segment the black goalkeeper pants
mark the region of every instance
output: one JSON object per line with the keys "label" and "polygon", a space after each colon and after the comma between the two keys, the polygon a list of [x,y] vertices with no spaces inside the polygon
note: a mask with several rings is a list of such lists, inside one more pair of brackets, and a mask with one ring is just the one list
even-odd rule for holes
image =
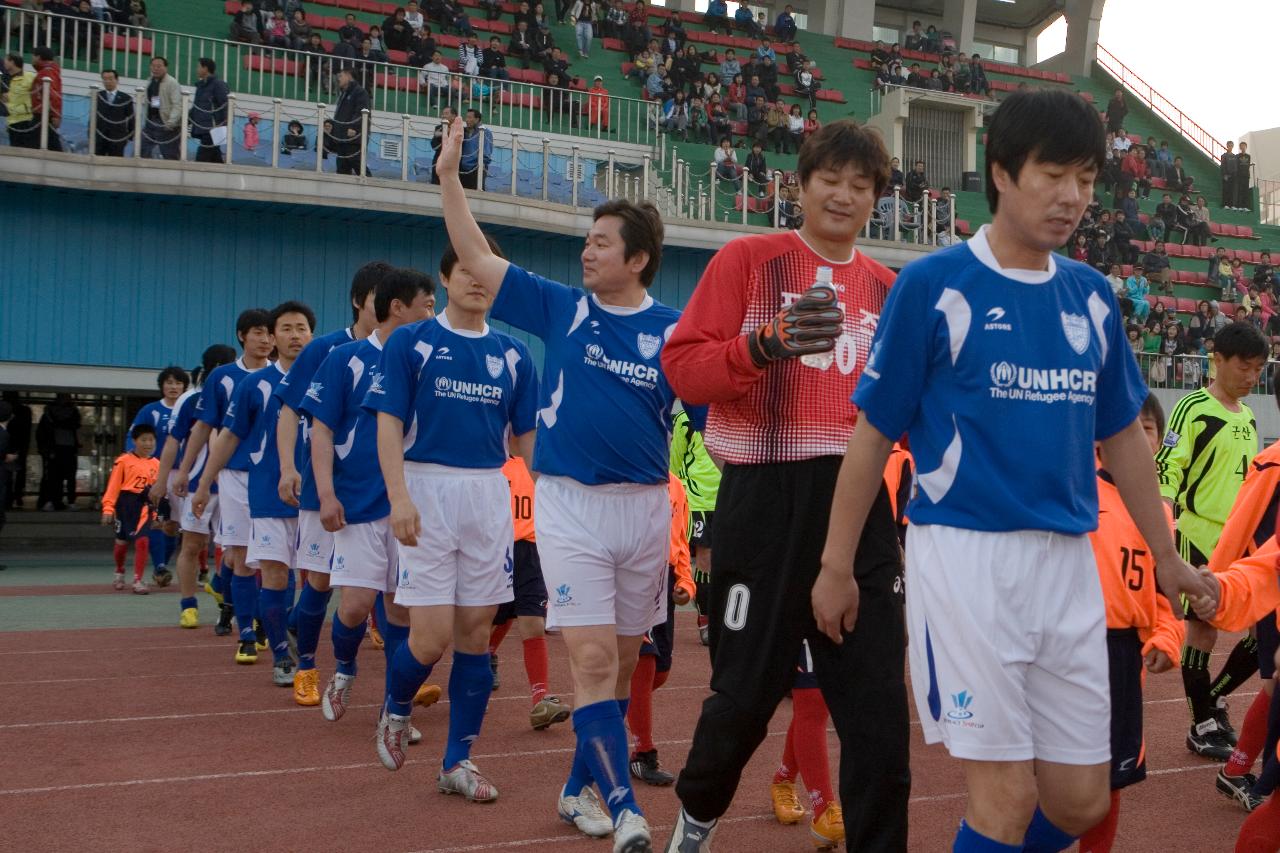
{"label": "black goalkeeper pants", "polygon": [[905,628],[902,601],[902,554],[886,489],[882,487],[870,513],[852,568],[861,589],[856,627],[838,646],[817,631],[809,594],[819,571],[840,457],[823,457],[803,462],[725,467],[717,500],[709,617],[713,694],[704,702],[686,764],[675,786],[687,814],[706,822],[726,813],[747,763],[764,738],[776,707],[792,685],[802,640],[808,640],[817,676],[841,744],[839,788],[849,851],[906,851],[910,778],[908,758],[909,722],[904,668]]}

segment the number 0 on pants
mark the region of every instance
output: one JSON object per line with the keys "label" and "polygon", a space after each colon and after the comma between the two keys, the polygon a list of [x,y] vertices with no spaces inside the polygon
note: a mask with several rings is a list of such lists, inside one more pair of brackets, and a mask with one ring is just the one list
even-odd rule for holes
{"label": "number 0 on pants", "polygon": [[750,591],[748,587],[742,584],[734,584],[729,590],[726,603],[724,619],[725,628],[736,631],[740,630],[745,626],[749,607]]}

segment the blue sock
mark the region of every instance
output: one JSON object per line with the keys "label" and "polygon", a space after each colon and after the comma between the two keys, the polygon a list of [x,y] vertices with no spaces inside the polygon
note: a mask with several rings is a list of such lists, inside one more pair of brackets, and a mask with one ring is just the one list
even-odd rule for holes
{"label": "blue sock", "polygon": [[1075,842],[1076,838],[1067,834],[1051,822],[1038,806],[1026,832],[1022,848],[1023,853],[1058,853],[1068,848]]}
{"label": "blue sock", "polygon": [[167,566],[167,554],[165,546],[165,540],[167,539],[162,530],[155,528],[151,528],[147,532],[148,545],[154,571],[159,571],[161,566]]}
{"label": "blue sock", "polygon": [[380,618],[379,625],[384,641],[384,654],[387,663],[386,672],[386,688],[389,694],[391,690],[392,662],[396,653],[408,638],[409,630],[407,626],[394,625]]}
{"label": "blue sock", "polygon": [[172,562],[178,546],[178,536],[164,536],[165,550],[165,564],[167,565]]}
{"label": "blue sock", "polygon": [[286,611],[285,609],[287,627],[288,631],[296,635],[298,630],[297,625],[298,613],[295,605],[296,595],[296,588],[295,571],[291,569],[287,572],[286,599]]}
{"label": "blue sock", "polygon": [[1024,849],[1019,845],[1008,845],[991,839],[972,829],[966,822],[962,820],[953,845],[953,853],[1019,853]]}
{"label": "blue sock", "polygon": [[448,685],[448,692],[450,701],[448,737],[442,767],[447,771],[469,757],[473,741],[478,737],[492,690],[493,678],[488,651],[482,654],[468,654],[455,651],[453,655],[453,664]]}
{"label": "blue sock", "polygon": [[255,579],[252,575],[244,576],[232,575],[230,586],[232,602],[241,642],[253,642],[256,638],[253,624],[257,609],[258,591]]}
{"label": "blue sock", "polygon": [[401,642],[388,668],[388,688],[386,706],[387,712],[407,717],[411,711],[413,698],[432,671],[433,665],[420,662],[412,652],[407,642]]}
{"label": "blue sock", "polygon": [[278,662],[288,659],[290,655],[285,620],[286,591],[264,588],[259,592],[260,619],[265,629],[274,659]]}
{"label": "blue sock", "polygon": [[629,809],[637,814],[642,814],[630,785],[628,744],[619,702],[615,700],[606,700],[578,708],[573,713],[573,721],[577,744],[577,752],[581,754],[598,785],[611,815],[616,819],[623,809]]}
{"label": "blue sock", "polygon": [[302,591],[294,611],[297,623],[297,646],[299,658],[299,670],[315,669],[315,656],[330,595],[329,591],[323,592],[317,591],[309,582],[302,585]]}
{"label": "blue sock", "polygon": [[225,599],[229,599],[232,594],[234,573],[224,561],[218,568],[215,577],[215,583],[211,584]]}
{"label": "blue sock", "polygon": [[196,597],[184,597],[180,599],[180,610],[190,609],[194,609],[198,608],[198,603]]}
{"label": "blue sock", "polygon": [[332,630],[331,634],[337,673],[353,676],[357,673],[356,659],[360,645],[365,635],[367,626],[367,620],[361,620],[357,627],[349,627],[335,614],[332,624]]}

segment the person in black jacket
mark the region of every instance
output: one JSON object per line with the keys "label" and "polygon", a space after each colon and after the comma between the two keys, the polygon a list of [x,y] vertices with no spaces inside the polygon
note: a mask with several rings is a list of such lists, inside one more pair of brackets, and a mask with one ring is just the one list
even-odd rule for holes
{"label": "person in black jacket", "polygon": [[7,454],[13,457],[8,463],[11,476],[8,506],[15,508],[21,508],[25,491],[27,476],[28,456],[32,432],[33,416],[31,408],[22,402],[17,390],[11,390],[3,392],[3,401],[11,406],[12,417],[7,426],[9,437],[9,444]]}
{"label": "person in black jacket", "polygon": [[1235,182],[1237,163],[1237,156],[1233,150],[1234,144],[1231,140],[1225,143],[1225,151],[1220,158],[1221,192],[1221,203],[1224,208],[1231,209],[1235,207]]}
{"label": "person in black jacket", "polygon": [[534,57],[533,40],[528,28],[527,20],[521,19],[516,24],[510,40],[507,52],[510,56],[519,58],[524,69],[530,68],[530,59]]}
{"label": "person in black jacket", "polygon": [[199,58],[197,69],[197,81],[193,102],[188,115],[191,128],[191,138],[198,140],[197,162],[224,163],[224,158],[221,149],[212,139],[213,128],[225,128],[227,124],[227,106],[230,92],[227,84],[216,77],[216,62],[210,58]]}
{"label": "person in black jacket", "polygon": [[338,75],[339,95],[333,112],[334,138],[333,149],[336,157],[338,174],[359,174],[360,154],[363,142],[362,129],[362,112],[370,108],[370,100],[366,91],[354,78],[351,68],[342,68]]}
{"label": "person in black jacket", "polygon": [[441,122],[437,127],[430,142],[433,154],[430,183],[437,185],[441,183],[435,167],[435,163],[439,156],[443,140],[443,135],[452,121],[457,118],[457,114],[452,106],[444,106],[441,110]]}
{"label": "person in black jacket", "polygon": [[1247,152],[1248,144],[1242,141],[1239,146],[1237,157],[1234,182],[1235,196],[1232,204],[1236,210],[1250,210],[1252,206],[1250,187],[1251,155]]}
{"label": "person in black jacket", "polygon": [[135,112],[133,99],[119,89],[117,72],[111,68],[100,73],[104,88],[97,95],[96,137],[94,143],[94,153],[99,156],[122,156],[126,146],[133,137]]}
{"label": "person in black jacket", "polygon": [[480,72],[483,77],[505,82],[511,79],[510,74],[506,67],[506,57],[501,46],[500,40],[496,35],[489,38],[489,46],[483,50],[480,66]]}
{"label": "person in black jacket", "polygon": [[1187,174],[1181,157],[1175,157],[1168,174],[1167,182],[1176,192],[1183,193],[1188,193],[1192,191],[1193,187],[1193,179]]}
{"label": "person in black jacket", "polygon": [[1117,89],[1106,107],[1106,122],[1107,130],[1112,133],[1118,133],[1123,126],[1128,110],[1122,90]]}
{"label": "person in black jacket", "polygon": [[909,202],[914,203],[920,202],[928,191],[929,187],[929,181],[925,174],[925,162],[917,159],[911,172],[906,175],[903,197]]}
{"label": "person in black jacket", "polygon": [[75,506],[79,432],[81,421],[79,410],[73,403],[69,394],[59,392],[54,403],[46,407],[36,430],[36,443],[43,462],[43,474],[40,487],[39,506],[46,511],[60,510]]}
{"label": "person in black jacket", "polygon": [[413,34],[413,30],[406,18],[406,10],[402,7],[396,7],[392,15],[385,19],[382,27],[383,33],[383,42],[386,50],[408,51]]}
{"label": "person in black jacket", "polygon": [[365,30],[358,25],[355,14],[348,13],[345,17],[345,23],[338,31],[339,40],[357,47],[365,36]]}

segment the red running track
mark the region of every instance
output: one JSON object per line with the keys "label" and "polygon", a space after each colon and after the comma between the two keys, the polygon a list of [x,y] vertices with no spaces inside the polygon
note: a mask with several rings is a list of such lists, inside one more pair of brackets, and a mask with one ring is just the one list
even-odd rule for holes
{"label": "red running track", "polygon": [[[496,692],[474,758],[502,792],[494,805],[477,805],[438,794],[434,785],[446,724],[447,704],[414,713],[425,737],[401,772],[389,773],[377,762],[372,736],[384,671],[382,654],[365,643],[352,709],[339,723],[326,723],[318,708],[295,707],[289,691],[270,685],[270,666],[236,667],[231,643],[203,627],[196,631],[162,628],[0,633],[0,848],[31,853],[38,851],[354,851],[449,853],[487,850],[608,851],[608,842],[588,840],[556,818],[554,802],[570,761],[574,740],[567,724],[539,733],[527,727],[528,702],[518,637],[509,638],[501,653],[502,688]],[[1229,852],[1244,814],[1212,789],[1216,766],[1185,751],[1186,712],[1177,671],[1148,679],[1146,715],[1149,779],[1125,793],[1116,851]],[[772,818],[767,787],[779,757],[790,710],[784,701],[770,728],[770,735],[745,773],[734,805],[717,835],[716,850],[728,853],[781,853],[813,849],[804,825],[782,828]],[[691,614],[680,613],[672,679],[655,696],[655,738],[666,767],[680,768],[710,674],[706,651],[698,645]],[[947,851],[965,802],[959,768],[937,747],[925,747],[913,724],[911,851]],[[663,843],[677,807],[673,791],[640,786],[638,796]],[[568,694],[568,667],[562,644],[552,638],[552,690]],[[1254,681],[1232,699],[1237,721],[1258,685]],[[332,670],[326,630],[320,656],[323,679]],[[445,685],[449,668],[441,666],[432,680]],[[830,735],[833,770],[839,747]]]}

